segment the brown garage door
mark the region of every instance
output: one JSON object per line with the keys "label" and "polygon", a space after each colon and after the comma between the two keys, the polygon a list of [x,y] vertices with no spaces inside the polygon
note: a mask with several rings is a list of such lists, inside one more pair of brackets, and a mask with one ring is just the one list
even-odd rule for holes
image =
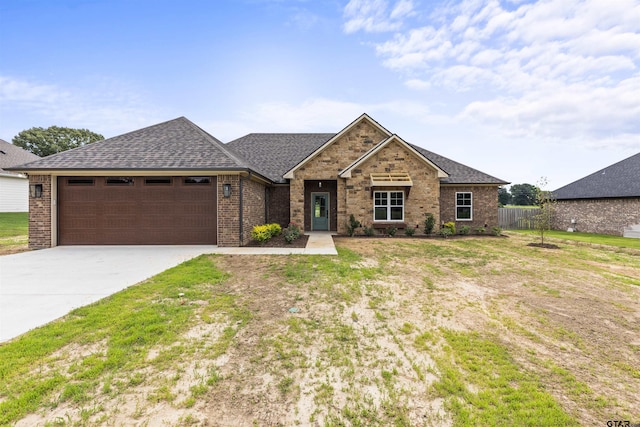
{"label": "brown garage door", "polygon": [[132,244],[216,244],[217,228],[216,177],[102,177],[58,177],[58,245]]}

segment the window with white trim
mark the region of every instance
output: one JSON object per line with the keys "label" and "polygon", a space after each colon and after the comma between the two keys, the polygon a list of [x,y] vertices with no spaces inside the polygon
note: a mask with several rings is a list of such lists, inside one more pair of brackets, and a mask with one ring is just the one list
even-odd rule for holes
{"label": "window with white trim", "polygon": [[374,221],[404,221],[404,192],[400,191],[374,191]]}
{"label": "window with white trim", "polygon": [[465,220],[470,221],[472,220],[472,210],[473,206],[472,203],[472,192],[456,192],[456,220],[465,221]]}

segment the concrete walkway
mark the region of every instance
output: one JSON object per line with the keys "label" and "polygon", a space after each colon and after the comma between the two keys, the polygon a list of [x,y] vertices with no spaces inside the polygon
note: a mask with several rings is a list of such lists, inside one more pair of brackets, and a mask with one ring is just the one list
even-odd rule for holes
{"label": "concrete walkway", "polygon": [[306,248],[221,248],[211,246],[64,246],[9,255],[0,256],[0,342],[11,339],[29,330],[45,324],[63,316],[73,309],[92,303],[202,254],[212,253],[246,255],[279,255],[304,254],[337,255],[331,233],[310,233]]}

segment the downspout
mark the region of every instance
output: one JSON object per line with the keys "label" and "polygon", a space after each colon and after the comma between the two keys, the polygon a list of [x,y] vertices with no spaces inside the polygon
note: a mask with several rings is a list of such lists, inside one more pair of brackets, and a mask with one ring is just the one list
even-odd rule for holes
{"label": "downspout", "polygon": [[239,246],[243,246],[243,180],[244,180],[240,175],[239,186],[239,221],[240,219],[239,228]]}

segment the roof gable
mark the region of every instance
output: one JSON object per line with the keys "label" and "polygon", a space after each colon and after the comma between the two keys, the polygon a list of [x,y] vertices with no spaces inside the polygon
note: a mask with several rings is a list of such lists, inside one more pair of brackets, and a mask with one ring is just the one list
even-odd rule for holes
{"label": "roof gable", "polygon": [[322,152],[363,121],[366,121],[380,131],[387,137],[391,136],[391,133],[377,122],[371,118],[368,114],[364,113],[363,114],[331,138],[309,155],[303,159],[292,168],[286,172],[283,176],[286,179],[290,179],[294,178],[295,171],[303,166]]}
{"label": "roof gable", "polygon": [[395,134],[393,134],[383,141],[373,147],[341,172],[339,173],[339,177],[344,178],[351,178],[351,171],[362,164],[367,160],[382,150],[394,141],[402,145],[423,162],[437,171],[438,178],[444,178],[449,177],[447,173],[420,153],[418,151]]}
{"label": "roof gable", "polygon": [[18,170],[77,170],[82,169],[127,170],[131,169],[142,170],[234,170],[247,168],[246,162],[230,151],[218,140],[184,117],[175,119],[84,146],[49,156],[20,166]]}
{"label": "roof gable", "polygon": [[607,167],[558,189],[553,192],[555,198],[559,200],[568,199],[585,199],[604,198],[627,197],[640,197],[640,153],[639,153]]}

